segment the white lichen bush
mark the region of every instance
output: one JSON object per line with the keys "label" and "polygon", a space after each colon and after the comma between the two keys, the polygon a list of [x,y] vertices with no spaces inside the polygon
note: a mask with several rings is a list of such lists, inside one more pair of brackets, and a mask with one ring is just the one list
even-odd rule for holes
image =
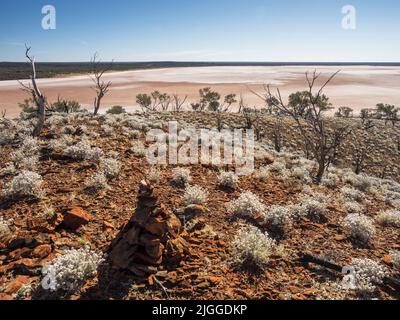
{"label": "white lichen bush", "polygon": [[267,211],[264,216],[265,221],[273,228],[282,231],[287,227],[291,225],[293,221],[293,212],[291,206],[284,206],[274,205],[276,206],[271,206]]}
{"label": "white lichen bush", "polygon": [[241,194],[240,197],[232,201],[228,205],[228,209],[229,213],[236,215],[246,216],[250,217],[254,217],[258,214],[264,214],[266,210],[265,205],[261,201],[258,196],[249,191],[248,191]]}
{"label": "white lichen bush", "polygon": [[147,150],[143,142],[139,141],[134,141],[132,144],[132,145],[131,149],[130,149],[134,156],[139,157],[145,157],[147,153]]}
{"label": "white lichen bush", "polygon": [[358,190],[357,190],[353,188],[346,187],[342,187],[340,191],[344,197],[345,199],[358,202],[363,202],[364,200],[364,194]]}
{"label": "white lichen bush", "polygon": [[271,255],[273,255],[277,247],[275,240],[271,239],[267,233],[263,233],[257,228],[253,226],[246,226],[239,229],[232,243],[232,255],[234,263],[239,266],[244,264],[255,265],[262,269],[268,265]]}
{"label": "white lichen bush", "polygon": [[5,220],[4,218],[0,217],[0,242],[4,242],[10,238],[12,234],[10,228],[11,220]]}
{"label": "white lichen bush", "polygon": [[120,162],[120,161],[117,160],[112,158],[101,158],[100,161],[100,169],[108,179],[113,179],[117,177],[118,176],[122,166]]}
{"label": "white lichen bush", "polygon": [[226,188],[235,189],[236,189],[239,179],[237,175],[233,172],[223,172],[218,176],[219,186]]}
{"label": "white lichen bush", "polygon": [[183,202],[185,206],[194,205],[198,205],[205,204],[207,201],[208,194],[207,190],[199,186],[193,185],[195,186],[188,186],[185,191],[183,198]]}
{"label": "white lichen bush", "polygon": [[356,202],[352,201],[346,201],[343,206],[343,207],[347,213],[361,213],[363,210],[363,206]]}
{"label": "white lichen bush", "polygon": [[394,210],[389,210],[387,211],[381,212],[376,218],[377,222],[382,225],[384,226],[400,228],[400,211]]}
{"label": "white lichen bush", "polygon": [[332,189],[336,188],[340,180],[340,178],[336,174],[329,172],[325,174],[321,181],[321,185],[325,186]]}
{"label": "white lichen bush", "polygon": [[400,270],[400,251],[396,251],[392,253],[392,259],[394,268]]}
{"label": "white lichen bush", "polygon": [[270,176],[270,171],[268,167],[266,166],[262,166],[264,167],[260,167],[257,171],[256,169],[255,176],[255,178],[259,180],[264,182],[268,181],[268,180]]}
{"label": "white lichen bush", "polygon": [[312,183],[312,179],[308,170],[302,167],[294,167],[290,172],[290,176],[293,178],[297,179],[306,184],[308,184]]}
{"label": "white lichen bush", "polygon": [[43,195],[43,191],[41,187],[43,182],[42,177],[38,174],[34,172],[28,171],[22,171],[20,174],[13,178],[7,189],[4,192],[6,196],[13,197],[24,197],[31,196],[37,198],[41,198]]}
{"label": "white lichen bush", "polygon": [[313,220],[318,220],[327,216],[328,212],[328,197],[321,193],[315,193],[311,197],[310,195],[303,197],[299,203],[300,211],[300,215],[302,214]]}
{"label": "white lichen bush", "polygon": [[40,147],[37,140],[31,137],[25,137],[22,143],[19,148],[10,155],[11,161],[15,168],[19,170],[34,171],[36,170],[39,160],[39,153]]}
{"label": "white lichen bush", "polygon": [[103,172],[96,172],[86,180],[85,184],[86,188],[94,190],[99,190],[108,188],[108,180],[106,176]]}
{"label": "white lichen bush", "polygon": [[104,156],[104,152],[101,149],[97,148],[92,148],[88,140],[84,139],[72,146],[66,148],[65,151],[66,156],[70,157],[71,159],[83,161],[82,160],[97,162]]}
{"label": "white lichen bush", "polygon": [[376,286],[382,283],[386,273],[385,269],[378,263],[372,260],[368,259],[353,259],[352,266],[355,272],[354,275],[354,284],[357,291],[362,294],[369,294],[375,292]]}
{"label": "white lichen bush", "polygon": [[353,238],[363,243],[368,243],[375,234],[376,230],[374,225],[373,220],[366,216],[361,214],[349,214],[343,221],[343,226],[348,234]]}
{"label": "white lichen bush", "polygon": [[48,265],[43,268],[42,273],[43,278],[42,285],[44,288],[53,292],[60,291],[73,293],[80,289],[84,282],[92,277],[96,274],[99,264],[102,263],[103,259],[101,255],[92,251],[88,248],[84,248],[80,249],[72,249],[67,251],[63,254],[58,256]]}
{"label": "white lichen bush", "polygon": [[160,178],[161,172],[158,168],[154,167],[151,167],[146,173],[147,179],[152,183],[158,183]]}
{"label": "white lichen bush", "polygon": [[172,172],[172,183],[180,187],[184,187],[190,183],[191,182],[190,169],[186,168],[174,168]]}

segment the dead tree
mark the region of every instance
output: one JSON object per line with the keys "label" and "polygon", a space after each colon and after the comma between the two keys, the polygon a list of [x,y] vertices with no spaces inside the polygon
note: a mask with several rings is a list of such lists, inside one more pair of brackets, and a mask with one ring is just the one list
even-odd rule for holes
{"label": "dead tree", "polygon": [[189,96],[184,96],[186,97],[182,100],[177,94],[174,94],[172,98],[173,102],[173,111],[175,112],[179,112],[183,110],[183,107],[188,97]]}
{"label": "dead tree", "polygon": [[106,82],[103,79],[103,74],[111,69],[111,65],[107,67],[104,67],[101,62],[98,58],[98,54],[96,52],[91,59],[91,65],[92,69],[91,78],[95,85],[93,88],[96,92],[96,96],[94,102],[94,115],[97,115],[101,106],[101,101],[108,92],[110,87],[112,85],[112,81]]}
{"label": "dead tree", "polygon": [[5,108],[3,111],[2,109],[1,116],[3,118],[5,118],[7,111]]}
{"label": "dead tree", "polygon": [[36,71],[35,58],[29,54],[31,47],[25,46],[26,50],[25,55],[31,67],[31,83],[25,84],[20,81],[19,82],[21,86],[23,91],[27,92],[32,98],[34,102],[37,109],[37,116],[38,120],[36,125],[32,133],[32,137],[38,137],[42,130],[45,122],[46,112],[46,98],[41,92],[37,84],[36,77]]}
{"label": "dead tree", "polygon": [[314,94],[314,88],[320,76],[315,70],[311,75],[307,71],[306,78],[308,85],[308,90],[302,93],[303,97],[307,103],[303,104],[304,112],[298,113],[291,103],[287,104],[283,101],[279,88],[276,95],[271,93],[270,86],[266,86],[265,102],[272,107],[278,112],[291,117],[295,122],[303,140],[305,147],[311,154],[312,158],[316,160],[318,167],[317,172],[314,177],[315,182],[319,184],[323,177],[325,172],[334,161],[337,154],[337,149],[352,131],[347,124],[343,125],[327,126],[327,122],[324,116],[324,112],[330,109],[329,99],[322,93],[325,88],[340,71],[336,72],[325,81],[318,91]]}

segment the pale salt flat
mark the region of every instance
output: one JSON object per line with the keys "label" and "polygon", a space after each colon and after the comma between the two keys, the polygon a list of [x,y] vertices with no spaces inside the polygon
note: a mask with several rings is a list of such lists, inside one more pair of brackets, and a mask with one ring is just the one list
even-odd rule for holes
{"label": "pale salt flat", "polygon": [[[182,96],[188,95],[188,102],[194,102],[198,97],[198,90],[203,87],[210,86],[224,95],[231,93],[241,94],[249,106],[263,107],[263,102],[249,91],[252,90],[261,93],[263,89],[263,84],[271,84],[272,88],[279,87],[284,97],[295,91],[306,90],[305,72],[316,70],[322,73],[321,81],[325,80],[331,74],[340,69],[340,73],[326,90],[334,107],[349,106],[357,110],[368,107],[373,107],[380,102],[394,104],[400,106],[400,67],[362,66],[311,66],[294,66],[280,67],[276,66],[244,67],[220,67],[172,68],[115,72],[106,73],[104,77],[104,81],[112,81],[113,85],[108,95],[103,100],[104,109],[114,105],[122,105],[133,111],[135,105],[135,98],[138,93],[148,93],[157,90],[171,94],[177,93]],[[37,80],[49,101],[54,101],[59,97],[76,100],[89,109],[94,99],[91,78],[87,75],[78,75],[59,78]],[[16,116],[19,112],[18,103],[28,96],[21,91],[18,81],[0,81],[0,109],[7,109],[8,116]]]}

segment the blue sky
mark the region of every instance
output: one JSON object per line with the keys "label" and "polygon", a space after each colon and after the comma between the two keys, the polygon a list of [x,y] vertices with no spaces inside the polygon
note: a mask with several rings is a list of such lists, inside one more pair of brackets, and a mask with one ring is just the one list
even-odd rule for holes
{"label": "blue sky", "polygon": [[[103,60],[130,61],[303,61],[361,61],[400,62],[400,1],[395,0],[208,0],[46,0],[1,0],[0,5],[0,61],[24,61],[24,42],[29,44],[38,61],[88,61],[93,52],[99,52]],[[42,30],[41,25],[42,16],[41,9],[46,4],[54,5],[57,11],[57,30]],[[345,30],[340,26],[343,16],[341,12],[343,5],[353,5],[357,10],[357,30]]]}

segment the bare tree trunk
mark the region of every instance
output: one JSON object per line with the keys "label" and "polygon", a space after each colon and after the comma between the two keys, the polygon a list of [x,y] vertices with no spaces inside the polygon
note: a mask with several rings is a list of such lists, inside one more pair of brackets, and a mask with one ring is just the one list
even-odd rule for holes
{"label": "bare tree trunk", "polygon": [[23,90],[27,92],[32,95],[33,101],[35,102],[37,109],[37,114],[38,120],[32,134],[33,137],[37,137],[41,135],[40,134],[44,126],[46,115],[46,99],[39,89],[37,85],[36,78],[36,74],[35,59],[28,54],[31,48],[26,46],[26,52],[25,54],[30,64],[32,69],[31,80],[32,85],[27,85],[20,83],[23,88]]}

